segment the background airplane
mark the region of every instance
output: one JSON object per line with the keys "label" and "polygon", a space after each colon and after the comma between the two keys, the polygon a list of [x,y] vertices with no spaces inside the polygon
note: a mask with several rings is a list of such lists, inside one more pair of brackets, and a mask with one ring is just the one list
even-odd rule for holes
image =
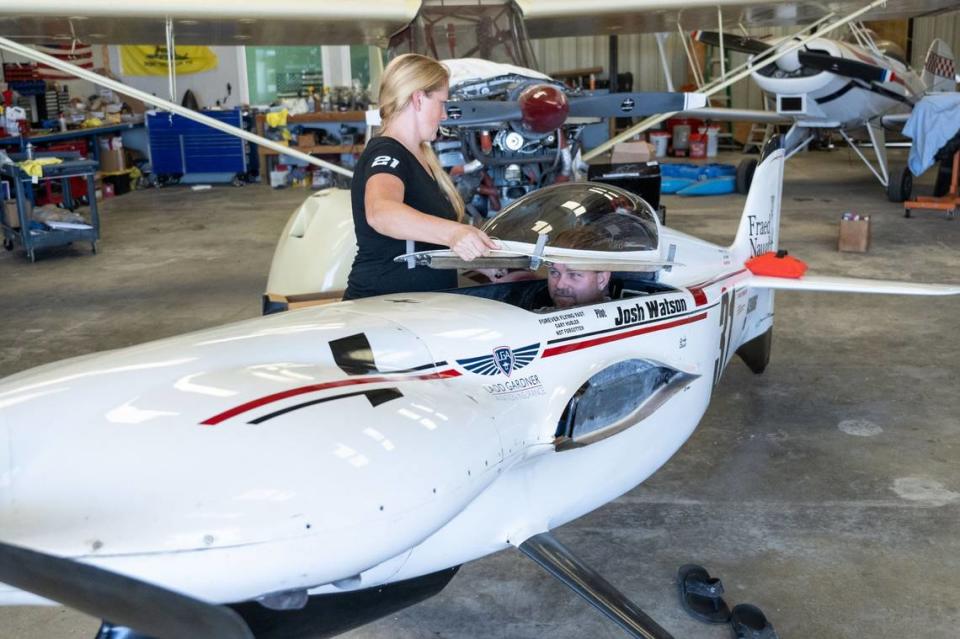
{"label": "background airplane", "polygon": [[[773,124],[791,124],[785,140],[789,156],[804,149],[815,139],[834,131],[847,142],[885,188],[889,201],[900,202],[910,198],[913,176],[905,165],[890,170],[887,160],[885,131],[902,128],[917,101],[927,94],[955,90],[957,69],[953,53],[945,42],[938,39],[931,44],[920,72],[910,69],[897,53],[882,50],[862,25],[851,23],[851,31],[859,44],[826,38],[813,38],[801,48],[753,71],[750,77],[770,99],[773,111],[718,108],[704,109],[702,113],[730,120],[742,119]],[[761,39],[707,31],[694,31],[693,40],[749,54],[753,61],[790,46],[796,38]],[[749,185],[756,159],[745,159],[738,168],[738,186],[743,193]],[[875,167],[853,139],[866,129],[876,160]]]}

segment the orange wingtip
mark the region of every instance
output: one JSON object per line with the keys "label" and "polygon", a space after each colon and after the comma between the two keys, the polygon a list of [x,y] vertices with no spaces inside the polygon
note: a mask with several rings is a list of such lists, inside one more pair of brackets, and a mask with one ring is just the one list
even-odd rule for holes
{"label": "orange wingtip", "polygon": [[803,276],[807,269],[807,264],[796,258],[789,256],[785,250],[776,252],[768,252],[750,259],[745,264],[746,268],[750,270],[754,275],[797,279]]}

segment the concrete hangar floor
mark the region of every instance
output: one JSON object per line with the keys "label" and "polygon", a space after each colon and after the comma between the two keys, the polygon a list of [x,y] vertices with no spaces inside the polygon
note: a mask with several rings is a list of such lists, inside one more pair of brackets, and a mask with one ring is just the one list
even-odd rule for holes
{"label": "concrete hangar floor", "polygon": [[[729,627],[699,624],[680,610],[673,578],[681,563],[700,562],[725,582],[728,603],[759,604],[783,637],[956,638],[960,620],[960,474],[958,300],[952,299],[778,292],[773,358],[765,374],[756,377],[736,358],[723,378],[705,417],[688,443],[654,477],[616,501],[560,529],[557,535],[677,637],[729,638]],[[224,187],[198,192],[180,187],[136,192],[104,202],[101,253],[92,257],[86,245],[45,252],[32,265],[19,253],[1,252],[0,376],[86,352],[115,348],[257,316],[275,241],[305,191]],[[787,163],[781,244],[821,274],[955,283],[960,280],[960,222],[929,211],[907,220],[851,152],[805,153]],[[351,639],[622,637],[622,632],[514,550],[465,565],[449,587],[434,599],[346,635]],[[6,639],[91,639],[99,622],[64,608],[0,608],[0,635]],[[744,202],[740,195],[697,199],[666,198],[669,225],[719,243],[731,240]],[[839,215],[846,210],[873,216],[873,246],[867,255],[836,252]]]}

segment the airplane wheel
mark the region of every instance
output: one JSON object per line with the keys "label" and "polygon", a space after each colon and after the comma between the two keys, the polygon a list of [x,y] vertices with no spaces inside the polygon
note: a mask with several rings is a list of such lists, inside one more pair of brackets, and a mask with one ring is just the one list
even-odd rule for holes
{"label": "airplane wheel", "polygon": [[894,202],[903,202],[910,199],[912,191],[912,174],[907,166],[903,166],[896,169],[890,173],[887,189],[887,196],[889,201]]}
{"label": "airplane wheel", "polygon": [[738,165],[736,175],[736,184],[737,192],[741,194],[747,194],[751,185],[755,170],[758,163],[756,159],[751,158],[742,160]]}

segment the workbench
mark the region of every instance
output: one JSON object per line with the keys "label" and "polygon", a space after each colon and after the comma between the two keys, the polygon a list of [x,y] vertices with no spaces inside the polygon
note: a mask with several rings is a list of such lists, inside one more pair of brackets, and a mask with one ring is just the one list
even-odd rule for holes
{"label": "workbench", "polygon": [[[87,137],[94,138],[105,135],[119,134],[126,131],[144,126],[143,117],[119,124],[69,130],[65,132],[56,132],[39,135],[27,135],[0,137],[0,146],[15,146],[21,151],[25,151],[27,144],[39,145],[56,142]],[[100,153],[100,146],[95,140],[92,146],[93,158],[99,165]]]}
{"label": "workbench", "polygon": [[78,153],[61,152],[57,153],[36,153],[33,158],[56,157],[63,159],[62,163],[43,166],[43,173],[36,181],[60,180],[64,198],[64,207],[73,210],[77,204],[70,194],[69,178],[80,177],[86,178],[89,203],[89,228],[31,229],[31,218],[28,212],[27,202],[32,200],[33,178],[15,164],[27,159],[25,154],[9,154],[14,163],[0,164],[0,175],[10,180],[13,184],[19,228],[8,226],[5,221],[0,221],[4,248],[11,250],[18,244],[22,246],[31,262],[36,260],[35,250],[43,248],[66,245],[77,241],[90,242],[93,253],[97,253],[97,243],[99,239],[99,216],[95,194],[94,176],[99,166],[97,161],[90,159],[82,159]]}

